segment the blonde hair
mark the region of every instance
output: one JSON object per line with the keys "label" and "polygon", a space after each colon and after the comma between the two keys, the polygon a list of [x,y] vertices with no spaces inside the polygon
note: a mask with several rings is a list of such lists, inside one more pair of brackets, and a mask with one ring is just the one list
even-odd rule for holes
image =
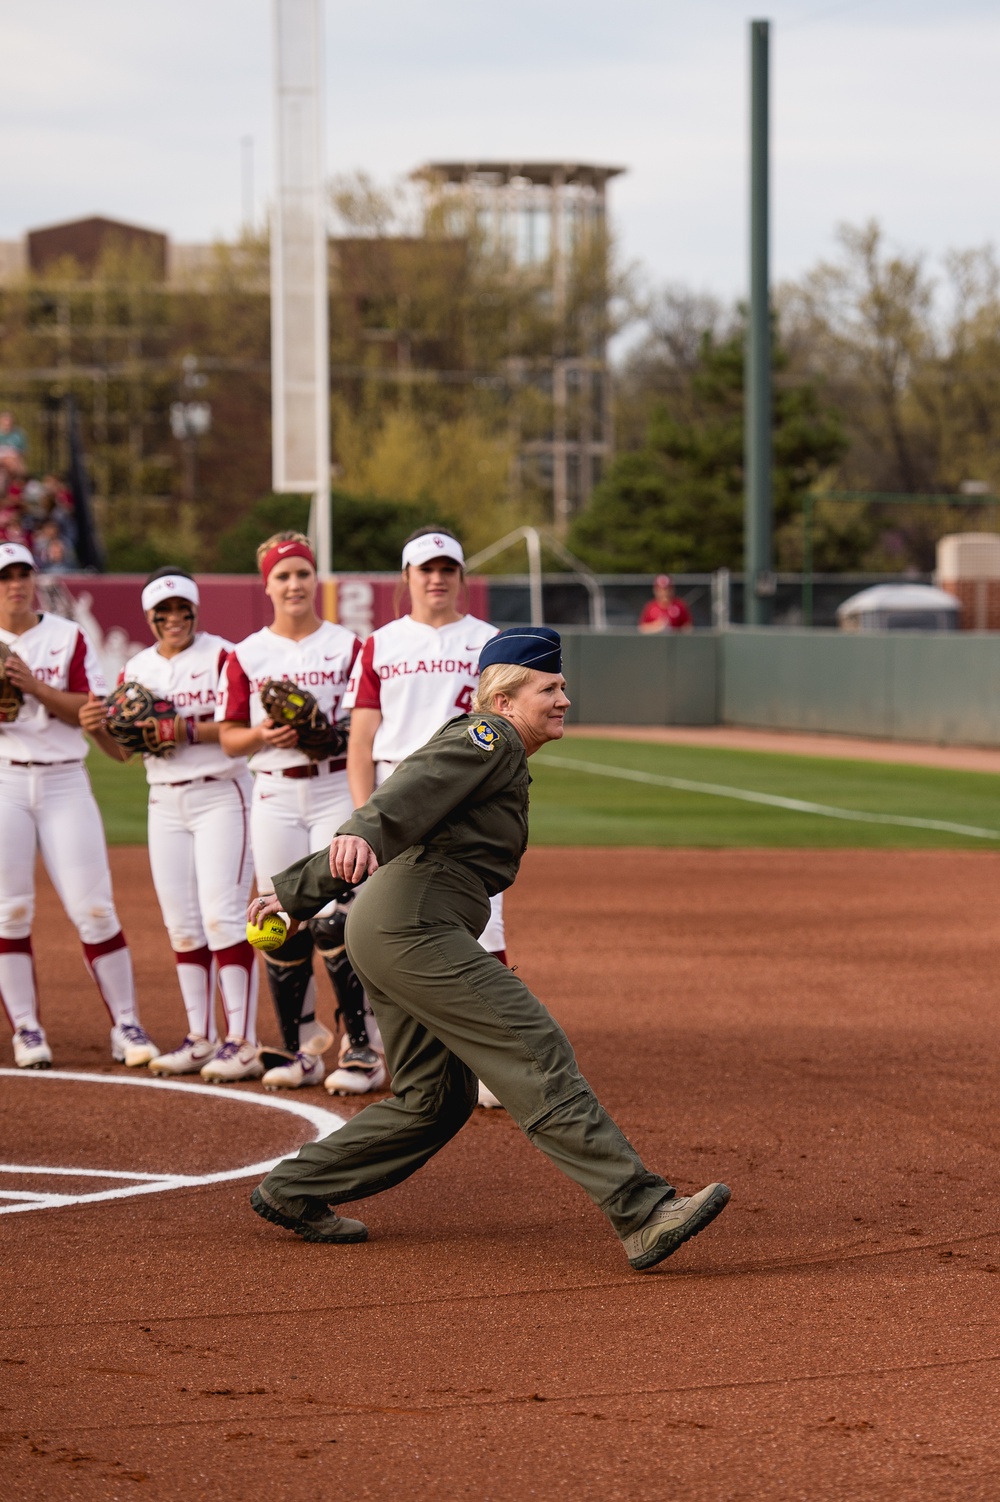
{"label": "blonde hair", "polygon": [[283,530],[273,535],[259,545],[256,551],[256,561],[258,569],[267,553],[276,545],[280,543],[291,542],[301,543],[311,548],[309,538],[300,532],[291,530]]}
{"label": "blonde hair", "polygon": [[511,696],[530,679],[535,670],[529,667],[512,664],[491,664],[484,669],[480,677],[473,703],[473,712],[480,714],[494,712],[493,701],[498,694],[503,693]]}

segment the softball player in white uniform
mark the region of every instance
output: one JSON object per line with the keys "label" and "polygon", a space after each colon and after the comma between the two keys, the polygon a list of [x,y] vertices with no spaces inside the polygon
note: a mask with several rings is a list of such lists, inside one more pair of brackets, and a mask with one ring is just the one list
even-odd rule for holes
{"label": "softball player in white uniform", "polygon": [[[244,758],[230,759],[221,748],[215,719],[220,675],[232,645],[221,637],[197,630],[199,591],[194,579],[182,572],[162,569],[153,574],[142,591],[142,605],[156,643],[128,660],[118,681],[136,681],[174,706],[179,720],[177,747],[170,756],[144,756],[149,785],[148,844],[153,882],[174,953],[179,984],[188,1018],[187,1034],[180,1046],[150,1062],[150,1071],[162,1075],[199,1073],[206,1081],[221,1082],[258,1078],[263,1074],[256,1043],[257,971],[254,951],[245,939],[245,911],[252,879],[249,828],[251,781]],[[103,706],[95,702],[81,710],[81,723],[112,758],[126,761],[129,755],[102,728]],[[214,1017],[217,980],[226,1018],[225,1039],[220,1043]]]}
{"label": "softball player in white uniform", "polygon": [[[450,533],[427,528],[416,532],[405,544],[402,557],[403,585],[410,595],[411,613],[376,630],[364,643],[342,706],[351,710],[351,733],[348,754],[348,776],[354,805],[359,808],[404,758],[421,746],[451,717],[470,712],[478,678],[478,652],[496,633],[495,626],[459,610],[459,595],[464,581],[462,545]],[[502,894],[491,899],[491,917],[479,943],[506,964]],[[495,1096],[480,1085],[480,1104],[489,1107],[500,1105]]]}
{"label": "softball player in white uniform", "polygon": [[31,553],[20,544],[0,543],[0,639],[15,653],[7,662],[8,678],[25,696],[15,720],[0,725],[0,992],[14,1031],[14,1064],[24,1068],[49,1068],[53,1056],[40,1022],[30,935],[34,910],[34,870],[37,849],[67,913],[79,932],[87,967],[110,1014],[112,1059],[133,1067],[148,1064],[158,1051],[139,1021],[131,958],[115,909],[103,827],[84,766],[88,748],[77,717],[88,696],[106,690],[92,645],[73,621],[34,611],[35,567]]}
{"label": "softball player in white uniform", "polygon": [[[250,836],[259,892],[273,892],[272,874],[329,843],[339,826],[353,812],[344,756],[314,761],[298,748],[295,729],[272,723],[261,705],[260,689],[270,679],[287,679],[311,692],[330,722],[335,722],[361,641],[342,626],[320,620],[314,607],[318,581],[312,551],[305,536],[283,531],[260,546],[258,557],[265,588],[274,609],[274,622],[236,645],[224,668],[219,709],[221,747],[231,756],[247,756],[254,778]],[[316,1020],[312,962],[314,946],[326,964],[346,1031],[359,1047],[368,1047],[374,1024],[343,944],[344,910],[336,905],[301,928],[275,955],[265,955],[268,980],[289,1059],[268,1069],[262,1080],[268,1088],[290,1088],[321,1083],[324,1071],[322,1053],[334,1041],[330,1030]]]}

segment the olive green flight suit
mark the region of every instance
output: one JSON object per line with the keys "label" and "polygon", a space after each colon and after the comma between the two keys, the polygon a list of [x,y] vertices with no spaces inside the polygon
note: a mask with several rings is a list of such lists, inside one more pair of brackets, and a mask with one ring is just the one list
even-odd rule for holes
{"label": "olive green flight suit", "polygon": [[[581,1075],[568,1039],[542,1004],[514,974],[476,942],[488,918],[488,897],[512,884],[527,842],[528,772],[524,747],[509,720],[490,715],[454,718],[407,760],[337,832],[365,838],[379,860],[379,870],[360,887],[346,923],[346,945],[351,962],[365,986],[381,1030],[394,1095],[368,1106],[341,1129],[280,1163],[265,1179],[265,1189],[294,1215],[318,1200],[335,1205],[372,1195],[400,1182],[429,1160],[466,1122],[477,1101],[477,1077],[493,1092],[529,1138],[600,1206],[621,1238],[633,1232],[673,1191],[664,1179],[649,1172]],[[275,891],[289,915],[305,919],[347,888],[330,873],[327,849],[274,876]]]}

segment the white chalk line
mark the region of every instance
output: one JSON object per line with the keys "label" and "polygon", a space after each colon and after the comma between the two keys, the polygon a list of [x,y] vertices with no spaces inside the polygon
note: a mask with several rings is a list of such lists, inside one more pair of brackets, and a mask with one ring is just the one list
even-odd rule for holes
{"label": "white chalk line", "polygon": [[672,789],[731,799],[829,818],[869,824],[897,826],[958,834],[973,838],[1000,841],[1000,831],[948,821],[900,815],[870,813],[712,783],[707,783],[577,760],[558,756],[543,757],[543,765]]}
{"label": "white chalk line", "polygon": [[[99,1202],[188,1187],[200,1186],[265,1175],[281,1158],[201,1175],[160,1174],[38,1165],[0,1164],[0,1174],[38,1175],[125,1180],[121,1187],[79,1194],[18,1191],[0,1188],[0,1205],[0,1215],[23,1213],[34,1210]],[[64,1081],[87,1084],[114,1085],[181,1092],[193,1099],[208,1097],[284,1112],[305,1119],[315,1130],[315,1140],[341,1128],[347,1121],[332,1111],[293,1099],[277,1098],[216,1086],[150,1078],[52,1070],[47,1071],[0,1068],[0,1076],[35,1081]]]}

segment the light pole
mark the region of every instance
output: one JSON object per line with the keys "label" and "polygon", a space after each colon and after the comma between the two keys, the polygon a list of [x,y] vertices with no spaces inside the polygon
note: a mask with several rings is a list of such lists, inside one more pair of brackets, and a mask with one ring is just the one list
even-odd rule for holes
{"label": "light pole", "polygon": [[745,434],[745,461],[744,620],[749,626],[769,623],[774,589],[773,560],[771,329],[769,262],[769,21],[756,19],[750,23],[751,60],[750,203],[750,289],[746,355]]}

